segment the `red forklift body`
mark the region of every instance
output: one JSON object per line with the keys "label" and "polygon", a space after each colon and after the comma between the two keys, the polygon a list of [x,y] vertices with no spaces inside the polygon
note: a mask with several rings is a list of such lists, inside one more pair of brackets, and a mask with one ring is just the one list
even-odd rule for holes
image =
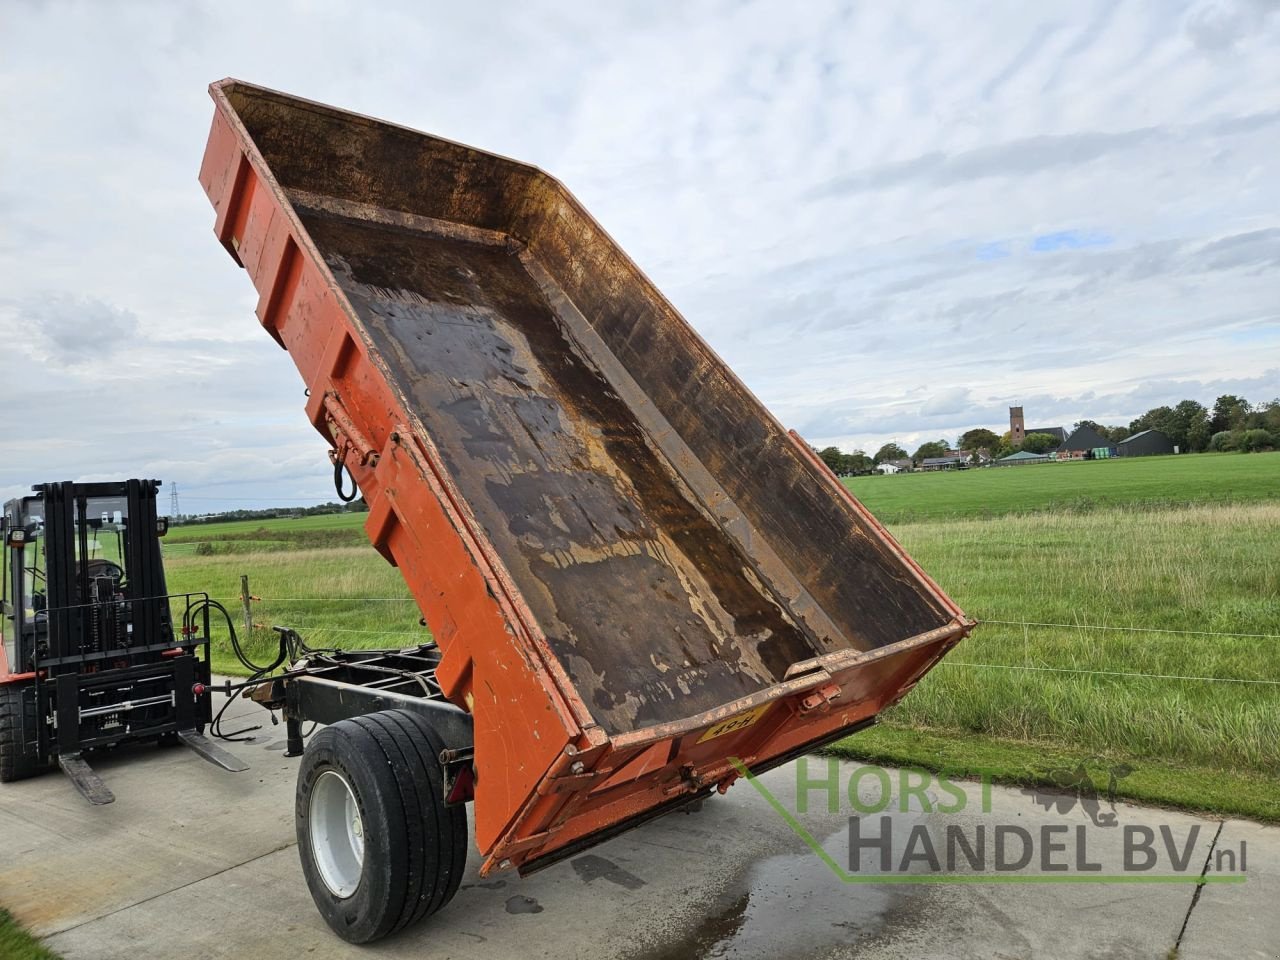
{"label": "red forklift body", "polygon": [[215,234],[257,287],[261,325],[289,352],[309,389],[308,416],[358,483],[371,509],[365,530],[378,550],[401,571],[443,653],[437,674],[445,696],[474,715],[475,827],[485,866],[533,868],[731,782],[736,760],[764,769],[865,724],[905,694],[973,625],[797,437],[781,427],[559,182],[536,168],[411,130],[228,79],[210,87],[216,108],[200,178],[216,212]]}

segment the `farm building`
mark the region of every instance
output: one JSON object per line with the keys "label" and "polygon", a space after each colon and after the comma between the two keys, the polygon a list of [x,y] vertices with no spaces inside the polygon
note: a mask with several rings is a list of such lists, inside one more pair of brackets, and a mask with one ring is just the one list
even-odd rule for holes
{"label": "farm building", "polygon": [[1135,434],[1120,442],[1117,446],[1120,456],[1139,456],[1172,454],[1177,452],[1175,446],[1170,438],[1160,430],[1150,429]]}
{"label": "farm building", "polygon": [[913,460],[909,457],[885,461],[877,466],[876,470],[881,473],[887,475],[899,473],[909,473],[913,468]]}
{"label": "farm building", "polygon": [[945,456],[939,457],[924,458],[919,465],[919,469],[927,471],[954,469],[963,469],[966,465],[966,459],[958,452],[953,452]]}
{"label": "farm building", "polygon": [[1113,446],[1112,442],[1091,427],[1083,424],[1072,432],[1057,449],[1059,453],[1065,452],[1080,453],[1093,449]]}
{"label": "farm building", "polygon": [[1015,447],[1020,446],[1026,436],[1035,433],[1051,435],[1060,445],[1067,440],[1067,433],[1061,426],[1025,428],[1025,421],[1022,407],[1010,407],[1010,444]]}
{"label": "farm building", "polygon": [[1112,442],[1091,427],[1084,424],[1072,432],[1064,442],[1055,451],[1058,460],[1070,459],[1103,458],[1118,455]]}
{"label": "farm building", "polygon": [[1046,454],[1037,454],[1026,451],[1020,451],[1002,458],[994,462],[999,466],[1008,466],[1021,465],[1035,463],[1045,463],[1051,460],[1050,456]]}

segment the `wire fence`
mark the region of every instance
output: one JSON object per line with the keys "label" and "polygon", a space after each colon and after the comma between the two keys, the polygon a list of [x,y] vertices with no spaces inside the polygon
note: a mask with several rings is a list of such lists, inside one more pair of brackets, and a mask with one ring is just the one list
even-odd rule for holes
{"label": "wire fence", "polygon": [[1036,622],[983,618],[977,621],[981,624],[996,624],[1028,627],[1119,632],[1127,632],[1192,636],[1204,636],[1261,639],[1280,639],[1280,634],[1262,633],[1257,634],[1199,630],[1180,630],[1161,628],[1068,623]]}
{"label": "wire fence", "polygon": [[[872,508],[878,520],[890,526],[925,522],[994,521],[1039,517],[1052,514],[1079,515],[1109,511],[1143,512],[1204,507],[1212,508],[1257,506],[1274,502],[1269,492],[1251,493],[1236,495],[1229,491],[1215,495],[1192,499],[1153,498],[1113,499],[1083,495],[1050,500],[1038,504],[1008,509],[959,510],[943,512],[879,505]],[[857,497],[859,490],[850,488]]]}
{"label": "wire fence", "polygon": [[[980,618],[977,623],[1024,628],[1024,663],[996,663],[951,659],[943,659],[940,665],[950,668],[961,668],[1028,672],[1154,681],[1216,683],[1280,687],[1280,679],[1209,676],[1190,674],[1108,670],[1031,664],[1030,630],[1087,631],[1098,633],[1138,634],[1153,638],[1158,636],[1280,640],[1280,633],[1251,633],[1136,626],[1013,620],[997,618]],[[253,604],[384,603],[417,604],[413,597],[253,597],[249,598]],[[297,629],[318,634],[341,634],[422,639],[424,633],[394,629],[369,629],[310,624]],[[217,598],[224,602],[242,603],[243,597]]]}
{"label": "wire fence", "polygon": [[1154,680],[1210,682],[1280,686],[1280,680],[1260,678],[1236,678],[1144,673],[1136,672],[1091,670],[1076,668],[1042,667],[1025,664],[1002,664],[947,660],[941,661],[941,666],[981,668],[1016,671],[1025,671]]}

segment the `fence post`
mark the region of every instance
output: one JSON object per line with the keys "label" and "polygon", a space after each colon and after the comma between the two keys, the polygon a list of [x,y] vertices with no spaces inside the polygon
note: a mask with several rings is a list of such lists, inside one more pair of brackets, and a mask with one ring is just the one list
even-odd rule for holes
{"label": "fence post", "polygon": [[252,622],[251,599],[249,588],[249,580],[247,575],[241,575],[240,579],[241,587],[241,599],[243,608],[245,637],[246,642],[252,638]]}

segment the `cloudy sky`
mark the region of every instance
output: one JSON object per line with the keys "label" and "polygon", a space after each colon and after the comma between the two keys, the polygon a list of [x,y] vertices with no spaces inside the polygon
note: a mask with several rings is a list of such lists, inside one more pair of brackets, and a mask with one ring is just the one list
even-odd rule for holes
{"label": "cloudy sky", "polygon": [[1008,405],[1022,403],[1035,423],[1125,422],[1156,404],[1236,392],[1258,401],[1280,395],[1280,4],[1274,0],[1029,3],[720,3],[674,4],[254,2],[44,3],[4,0],[0,23],[0,498],[39,480],[147,475],[180,484],[183,512],[331,498],[325,446],[305,421],[300,377],[255,321],[252,287],[212,238],[212,212],[196,181],[212,111],[206,84],[227,75],[364,112],[539,164],[564,181],[774,412],[815,444],[872,450],[891,438],[908,446],[980,425],[1005,430]]}

